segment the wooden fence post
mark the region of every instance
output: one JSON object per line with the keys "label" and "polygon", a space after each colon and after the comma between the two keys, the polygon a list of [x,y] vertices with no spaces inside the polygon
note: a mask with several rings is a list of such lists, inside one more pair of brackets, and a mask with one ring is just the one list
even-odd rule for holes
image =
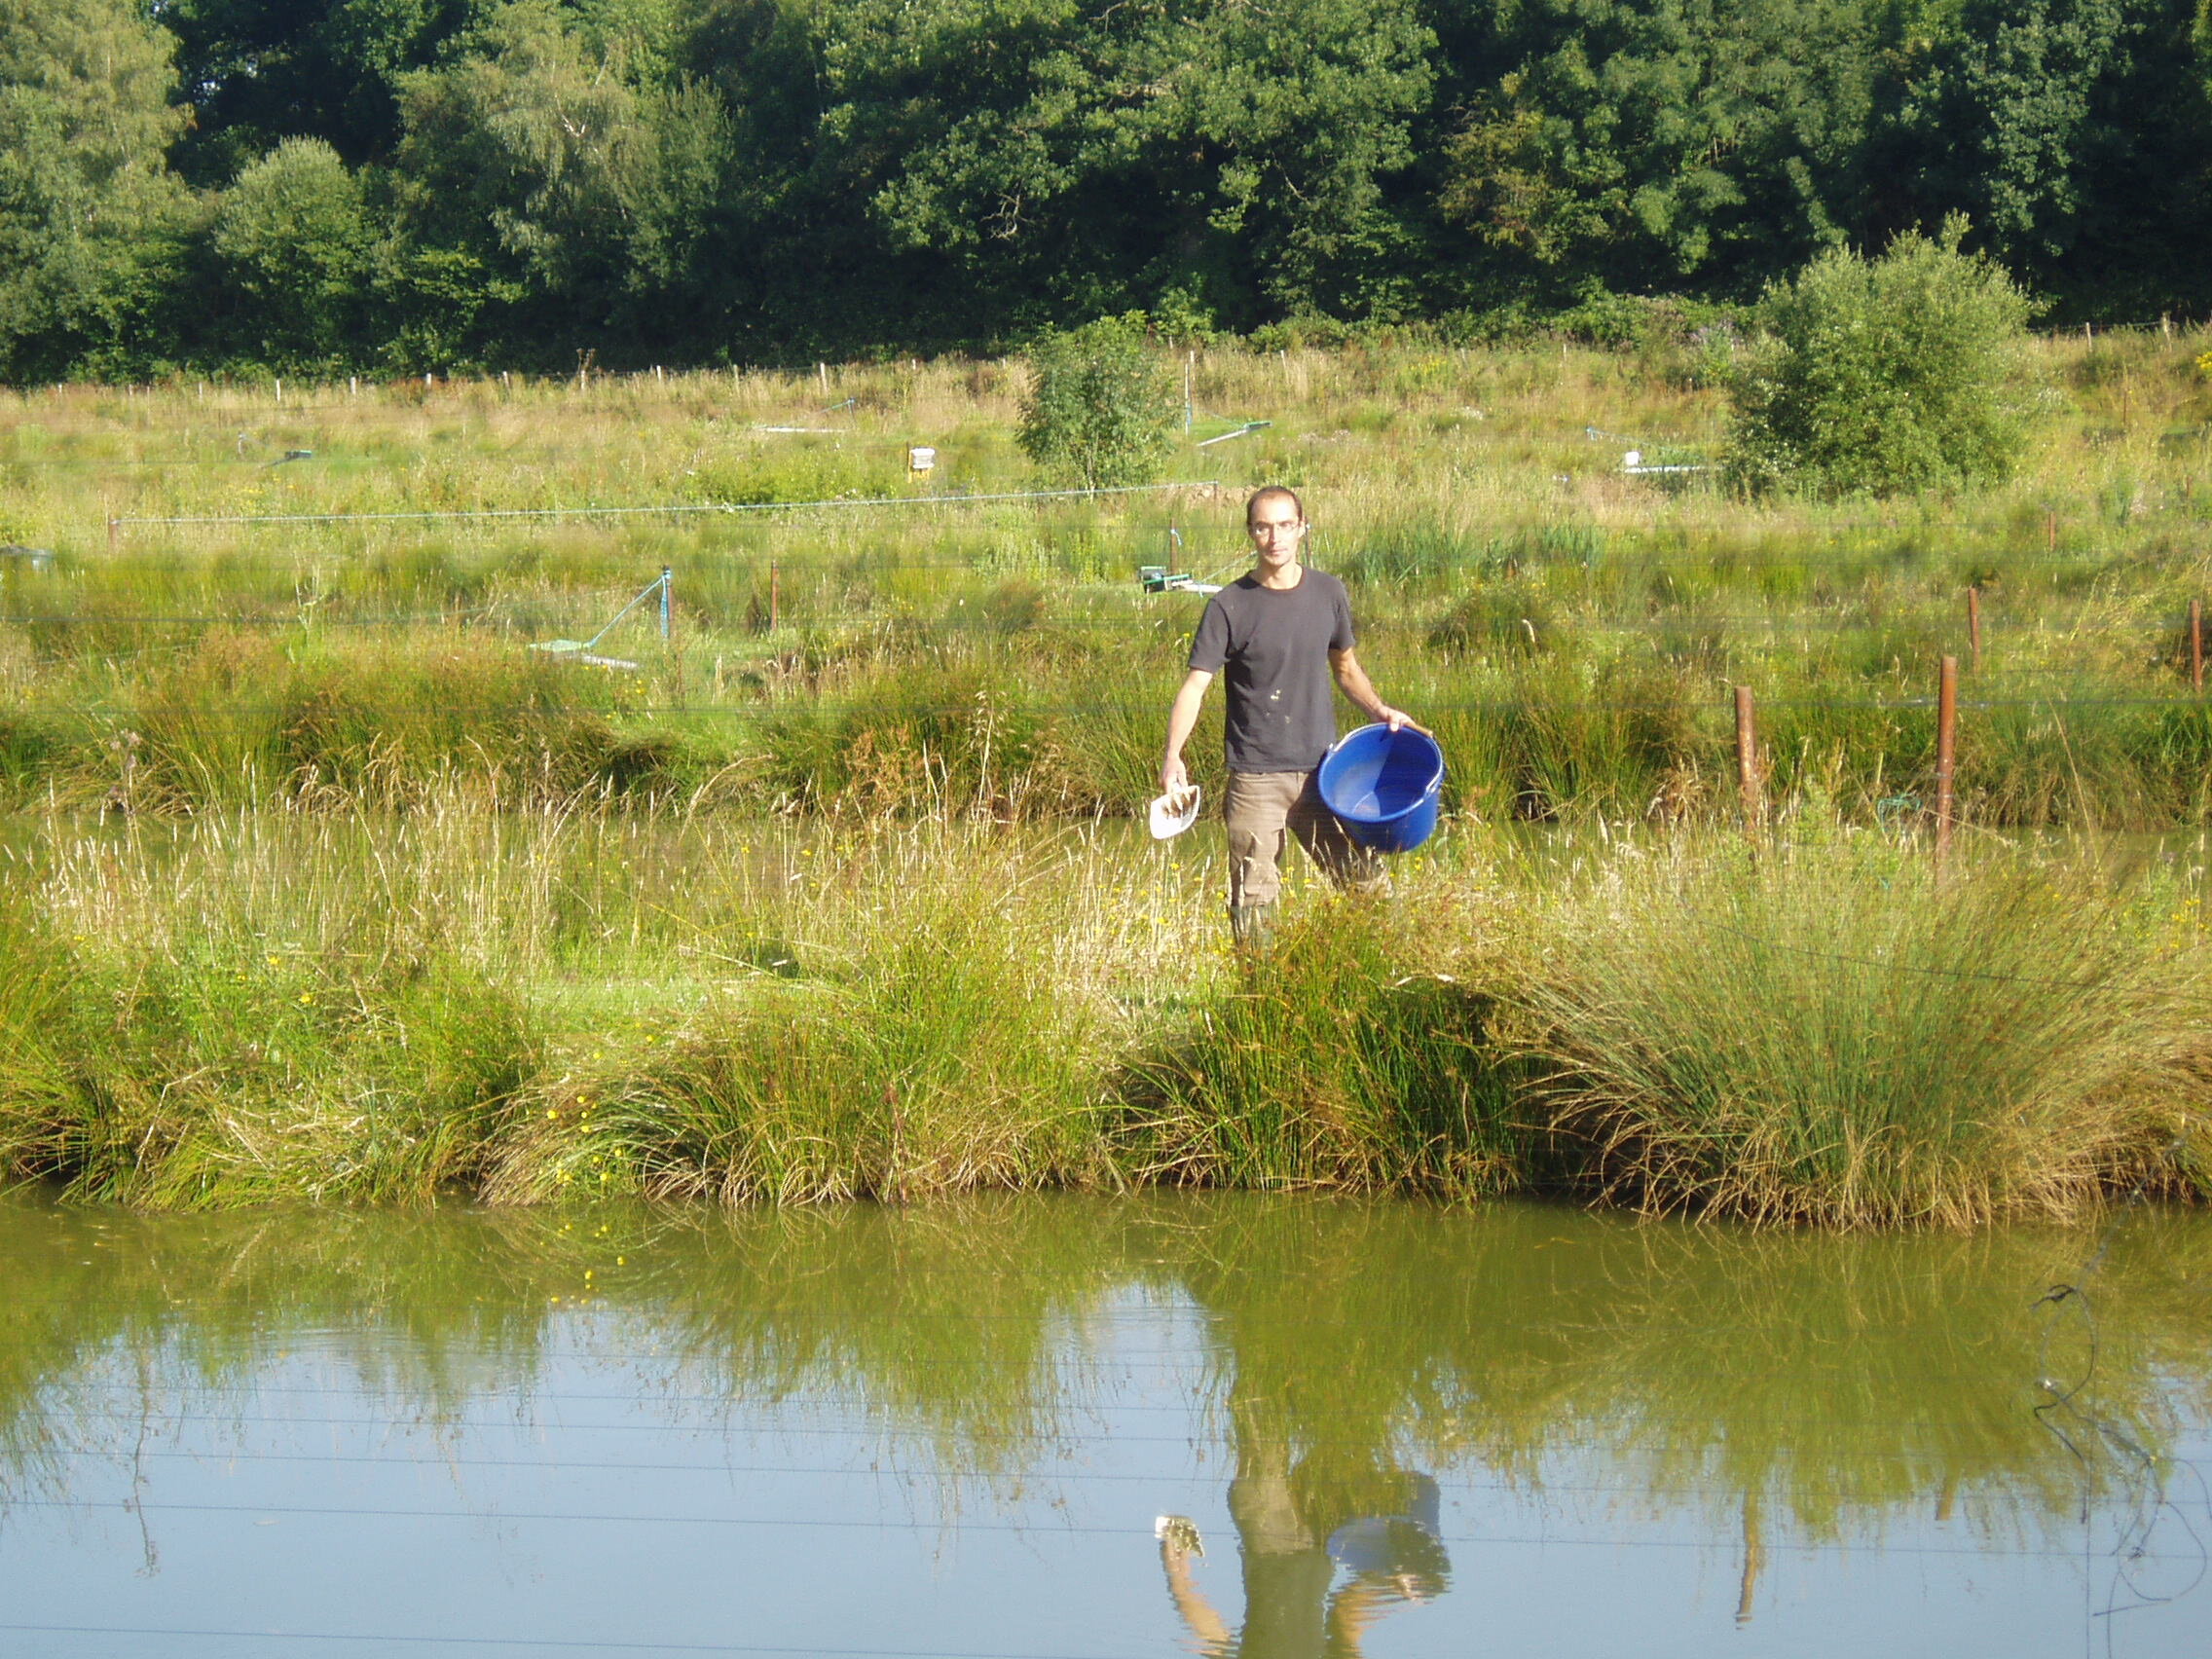
{"label": "wooden fence post", "polygon": [[1978,675],[1981,670],[1983,653],[1979,585],[1970,585],[1967,597],[1967,607],[1972,670]]}
{"label": "wooden fence post", "polygon": [[1755,837],[1763,822],[1753,694],[1751,686],[1739,685],[1734,688],[1736,726],[1736,755],[1746,831]]}
{"label": "wooden fence post", "polygon": [[780,620],[780,573],[778,566],[772,561],[769,571],[769,627],[771,634],[777,630]]}
{"label": "wooden fence post", "polygon": [[2189,619],[2191,660],[2193,690],[2200,695],[2204,687],[2204,638],[2201,600],[2194,599],[2190,603]]}
{"label": "wooden fence post", "polygon": [[1941,660],[1939,680],[1937,744],[1936,789],[1936,857],[1939,866],[1948,853],[1953,816],[1957,692],[1957,658],[1946,654]]}

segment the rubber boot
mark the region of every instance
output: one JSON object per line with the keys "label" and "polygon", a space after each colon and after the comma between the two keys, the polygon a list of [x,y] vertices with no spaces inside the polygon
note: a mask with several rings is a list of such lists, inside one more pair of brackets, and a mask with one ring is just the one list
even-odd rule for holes
{"label": "rubber boot", "polygon": [[1250,951],[1266,950],[1272,941],[1275,923],[1275,905],[1272,903],[1260,904],[1232,904],[1229,911],[1233,941],[1237,948]]}

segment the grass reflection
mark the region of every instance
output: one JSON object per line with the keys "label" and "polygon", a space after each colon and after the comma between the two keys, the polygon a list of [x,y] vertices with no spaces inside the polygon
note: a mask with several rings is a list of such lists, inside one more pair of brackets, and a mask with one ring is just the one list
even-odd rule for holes
{"label": "grass reflection", "polygon": [[[912,1464],[946,1481],[1029,1482],[1061,1447],[1099,1430],[1119,1364],[1174,1353],[1172,1309],[1200,1322],[1179,1388],[1233,1452],[1245,1501],[1283,1505],[1308,1530],[1408,1512],[1424,1477],[1504,1485],[1571,1501],[1597,1488],[1615,1508],[1693,1515],[1724,1533],[1784,1526],[1808,1538],[1877,1538],[1894,1520],[1940,1512],[1995,1533],[2070,1524],[2084,1496],[2120,1493],[2212,1408],[2212,1311],[2198,1290],[2212,1265],[2212,1228],[2193,1213],[2134,1212],[2104,1235],[2017,1228],[1966,1235],[1807,1235],[1647,1222],[1534,1206],[1454,1207],[1217,1195],[972,1198],[924,1206],[746,1211],[613,1203],[554,1211],[309,1212],[163,1218],[15,1201],[0,1207],[0,1254],[18,1272],[0,1307],[0,1478],[14,1493],[59,1478],[67,1455],[128,1456],[131,1439],[192,1411],[241,1414],[277,1355],[310,1348],[360,1410],[451,1435],[489,1398],[525,1407],[564,1360],[593,1347],[637,1355],[665,1394],[651,1409],[708,1419],[755,1406],[863,1416]],[[2037,1417],[2055,1397],[2044,1381],[2086,1386],[2067,1409],[2085,1465]],[[2037,1296],[2061,1281],[2089,1292],[2038,1308]]]}

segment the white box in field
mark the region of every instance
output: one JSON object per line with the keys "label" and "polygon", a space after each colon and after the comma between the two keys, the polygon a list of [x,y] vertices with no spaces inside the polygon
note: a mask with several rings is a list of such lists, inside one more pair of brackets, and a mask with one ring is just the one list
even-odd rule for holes
{"label": "white box in field", "polygon": [[937,449],[929,446],[909,446],[907,452],[909,470],[916,472],[926,472],[934,469],[937,460]]}

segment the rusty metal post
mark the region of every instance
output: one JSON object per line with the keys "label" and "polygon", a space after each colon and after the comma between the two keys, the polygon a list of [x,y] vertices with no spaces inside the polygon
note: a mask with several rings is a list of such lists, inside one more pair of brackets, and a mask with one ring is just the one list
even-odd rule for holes
{"label": "rusty metal post", "polygon": [[1939,865],[1948,852],[1953,815],[1958,664],[1956,657],[1947,655],[1941,659],[1939,682],[1936,798],[1936,831],[1935,854]]}
{"label": "rusty metal post", "polygon": [[1736,754],[1741,797],[1747,832],[1756,835],[1763,820],[1752,689],[1739,684],[1734,690],[1736,725]]}
{"label": "rusty metal post", "polygon": [[1972,670],[1977,674],[1981,671],[1983,652],[1979,585],[1970,585],[1967,597],[1967,607]]}
{"label": "rusty metal post", "polygon": [[2190,604],[2189,620],[2193,690],[2200,695],[2204,687],[2204,637],[2201,600],[2193,599]]}

